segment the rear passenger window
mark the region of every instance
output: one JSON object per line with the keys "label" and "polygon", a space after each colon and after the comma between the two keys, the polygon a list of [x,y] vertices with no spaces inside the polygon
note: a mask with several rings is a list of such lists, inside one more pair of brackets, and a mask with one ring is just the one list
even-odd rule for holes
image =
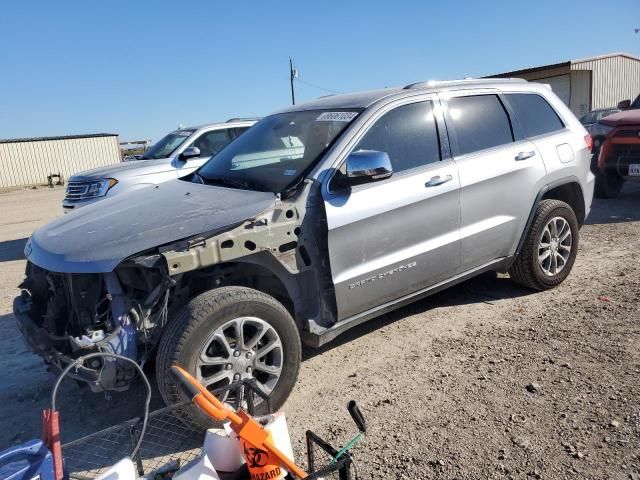
{"label": "rear passenger window", "polygon": [[544,98],[536,94],[505,94],[506,98],[523,130],[526,137],[532,137],[563,129],[564,125],[556,113]]}
{"label": "rear passenger window", "polygon": [[448,100],[449,120],[452,124],[454,134],[457,141],[453,144],[454,155],[462,155],[489,148],[513,142],[512,130],[509,118],[499,98],[495,95],[480,95],[476,96],[455,97]]}
{"label": "rear passenger window", "polygon": [[389,155],[394,173],[426,165],[440,160],[440,152],[438,134],[433,113],[432,102],[427,101],[401,106],[396,108],[383,115],[368,131],[356,146],[354,151],[363,150],[375,150],[385,152]]}

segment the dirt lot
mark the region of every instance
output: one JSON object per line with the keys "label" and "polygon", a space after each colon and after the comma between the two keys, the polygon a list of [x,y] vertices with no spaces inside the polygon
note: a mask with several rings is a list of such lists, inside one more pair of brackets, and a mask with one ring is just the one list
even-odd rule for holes
{"label": "dirt lot", "polygon": [[[358,400],[371,428],[355,453],[361,478],[412,478],[473,479],[480,478],[615,479],[640,478],[640,266],[640,187],[627,185],[620,199],[596,202],[587,225],[583,228],[578,259],[569,280],[553,291],[535,293],[513,286],[505,275],[486,275],[364,325],[321,350],[307,351],[297,387],[285,406],[297,455],[302,456],[304,431],[309,428],[337,443],[345,442],[355,432],[344,407],[350,398]],[[60,213],[61,189],[16,192],[0,196],[0,327],[0,365],[5,376],[0,386],[0,449],[38,435],[40,410],[48,404],[52,379],[37,357],[25,351],[10,314],[11,302],[23,272],[22,247],[32,230]],[[140,388],[108,400],[71,384],[64,387],[60,409],[64,418],[63,433],[65,441],[138,414],[141,403]]]}

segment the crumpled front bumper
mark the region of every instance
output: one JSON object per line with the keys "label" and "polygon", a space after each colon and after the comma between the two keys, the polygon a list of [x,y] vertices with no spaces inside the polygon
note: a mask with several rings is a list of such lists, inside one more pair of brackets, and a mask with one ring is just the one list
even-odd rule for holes
{"label": "crumpled front bumper", "polygon": [[[45,363],[49,365],[53,371],[58,373],[71,364],[76,362],[76,359],[70,357],[60,352],[56,347],[57,341],[50,336],[47,331],[33,322],[28,313],[31,308],[31,299],[29,294],[24,290],[20,296],[16,297],[13,302],[13,312],[17,325],[19,331],[27,348],[44,359]],[[93,391],[103,391],[98,382],[99,378],[99,370],[94,369],[79,365],[68,374],[71,377],[88,384]]]}

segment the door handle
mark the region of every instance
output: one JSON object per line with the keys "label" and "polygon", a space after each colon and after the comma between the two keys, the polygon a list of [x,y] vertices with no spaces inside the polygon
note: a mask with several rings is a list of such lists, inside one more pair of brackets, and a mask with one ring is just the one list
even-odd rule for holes
{"label": "door handle", "polygon": [[425,187],[433,187],[441,185],[452,180],[453,176],[449,174],[450,175],[439,176],[435,176],[430,179],[425,183]]}
{"label": "door handle", "polygon": [[534,151],[529,151],[527,152],[520,152],[515,156],[515,160],[518,161],[520,161],[525,160],[534,156],[535,156],[536,152]]}

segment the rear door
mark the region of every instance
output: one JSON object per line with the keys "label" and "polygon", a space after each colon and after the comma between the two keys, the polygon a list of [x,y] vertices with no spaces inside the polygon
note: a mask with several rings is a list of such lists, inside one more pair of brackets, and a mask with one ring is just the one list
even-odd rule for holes
{"label": "rear door", "polygon": [[539,190],[539,183],[545,176],[546,171],[541,155],[533,143],[523,138],[518,126],[513,124],[503,100],[497,93],[457,92],[447,96],[445,112],[453,156],[458,167],[460,176],[461,254],[460,272],[465,272],[485,265],[497,259],[511,255],[515,250]]}
{"label": "rear door", "polygon": [[340,320],[385,304],[451,277],[458,270],[460,254],[459,231],[459,183],[456,165],[440,148],[444,135],[444,126],[440,109],[434,109],[435,97],[423,97],[420,101],[399,105],[380,113],[359,137],[349,151],[374,150],[387,152],[392,163],[393,177],[384,180],[346,188],[340,185],[340,168],[324,190],[325,208],[327,219],[330,262],[337,302],[338,316]]}
{"label": "rear door", "polygon": [[[556,112],[542,96],[535,93],[505,93],[504,97],[525,137],[535,144],[545,163],[548,172],[556,172],[577,163],[577,149],[584,149],[583,139],[579,137],[576,145],[576,134],[566,127]],[[550,180],[554,178],[552,173]]]}

